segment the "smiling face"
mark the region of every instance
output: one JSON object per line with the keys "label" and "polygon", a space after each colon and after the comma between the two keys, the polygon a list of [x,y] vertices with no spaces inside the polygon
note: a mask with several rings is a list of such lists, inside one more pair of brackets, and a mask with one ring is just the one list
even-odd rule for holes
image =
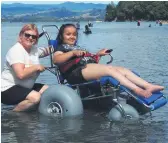
{"label": "smiling face", "polygon": [[37,40],[37,35],[36,31],[32,30],[28,30],[26,31],[20,36],[21,44],[27,49],[31,48],[32,46],[36,44]]}
{"label": "smiling face", "polygon": [[20,42],[20,43],[27,52],[31,52],[30,51],[33,45],[37,44],[39,36],[38,30],[35,24],[27,24],[23,26],[19,34],[18,42]]}
{"label": "smiling face", "polygon": [[77,32],[75,27],[71,26],[68,27],[67,26],[64,30],[63,35],[63,42],[64,44],[73,45],[75,44],[77,37]]}

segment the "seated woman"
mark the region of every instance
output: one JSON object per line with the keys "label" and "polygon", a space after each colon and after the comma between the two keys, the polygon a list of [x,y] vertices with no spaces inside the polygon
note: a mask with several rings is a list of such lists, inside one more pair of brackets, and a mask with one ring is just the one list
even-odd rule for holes
{"label": "seated woman", "polygon": [[[164,88],[163,86],[155,85],[149,83],[141,78],[137,76],[129,70],[123,67],[115,67],[117,66],[98,64],[98,62],[97,61],[101,58],[99,57],[107,55],[110,53],[106,53],[107,49],[103,49],[99,51],[98,51],[96,55],[95,56],[87,57],[87,64],[83,64],[82,60],[76,60],[73,64],[72,62],[68,65],[64,66],[64,69],[60,70],[64,77],[65,77],[70,84],[76,84],[84,82],[91,80],[95,80],[99,79],[104,76],[110,76],[116,79],[120,82],[120,84],[125,86],[130,89],[135,93],[141,96],[148,97],[152,95],[152,92],[157,91],[163,90]],[[64,65],[63,63],[68,63],[73,59],[79,58],[80,57],[87,53],[86,51],[78,49],[76,49],[75,43],[77,39],[78,35],[75,25],[71,24],[65,24],[60,27],[60,30],[57,37],[58,43],[58,47],[54,54],[53,60],[55,64],[60,65],[60,69],[61,69],[61,64]],[[82,59],[86,59],[85,56],[84,58],[80,58]],[[95,58],[98,57],[100,58]]]}

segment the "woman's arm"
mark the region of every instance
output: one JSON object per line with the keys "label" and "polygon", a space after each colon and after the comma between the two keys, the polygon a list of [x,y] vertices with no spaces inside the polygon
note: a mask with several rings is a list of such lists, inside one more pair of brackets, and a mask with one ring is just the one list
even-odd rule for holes
{"label": "woman's arm", "polygon": [[66,53],[60,52],[62,51],[58,51],[54,53],[53,60],[54,64],[59,64],[63,63],[67,61],[72,57],[74,56],[73,51],[70,51]]}
{"label": "woman's arm", "polygon": [[[39,47],[38,50],[39,54],[39,58],[42,58],[47,56],[53,53],[54,53],[54,49],[53,46],[51,46],[46,48],[44,47]],[[50,50],[51,50],[51,51],[50,52]]]}
{"label": "woman's arm", "polygon": [[37,72],[41,72],[45,70],[45,68],[41,65],[33,65],[30,67],[25,67],[25,64],[17,63],[15,64],[13,64],[12,67],[15,73],[17,78],[22,79],[28,78],[32,76],[33,74]]}
{"label": "woman's arm", "polygon": [[69,59],[75,56],[79,57],[86,53],[86,51],[80,50],[74,50],[64,53],[60,51],[55,52],[53,58],[54,65],[55,64],[61,64],[68,61]]}

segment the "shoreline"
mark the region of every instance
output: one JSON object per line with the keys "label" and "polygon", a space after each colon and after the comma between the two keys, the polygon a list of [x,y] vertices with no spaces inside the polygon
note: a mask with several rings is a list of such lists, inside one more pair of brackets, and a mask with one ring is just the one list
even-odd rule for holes
{"label": "shoreline", "polygon": [[[35,22],[46,22],[44,21],[9,21],[11,20],[3,21],[2,19],[1,23],[5,22],[14,23],[20,22],[24,23]],[[111,21],[97,20],[93,20],[90,22],[110,22],[108,23],[113,22],[117,22],[115,23],[120,22],[138,22],[136,21],[131,21],[127,20],[123,21]],[[49,22],[78,22],[75,20],[76,21],[71,20],[73,21],[69,20],[71,21],[65,21],[59,20],[57,21],[46,21]],[[168,24],[168,20],[160,20],[159,21],[163,23],[161,24]],[[155,21],[141,20],[140,22],[157,22]],[[82,20],[79,22],[88,22],[88,20]]]}
{"label": "shoreline", "polygon": [[168,20],[159,20],[163,23],[161,24],[168,24]]}

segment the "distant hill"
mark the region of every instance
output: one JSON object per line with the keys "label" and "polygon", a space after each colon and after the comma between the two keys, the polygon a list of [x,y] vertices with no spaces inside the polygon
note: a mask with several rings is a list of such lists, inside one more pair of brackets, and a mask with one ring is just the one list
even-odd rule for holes
{"label": "distant hill", "polygon": [[66,3],[56,4],[25,4],[19,3],[7,4],[3,4],[2,2],[1,9],[1,17],[2,21],[43,21],[47,20],[50,21],[69,20],[94,20],[98,19],[99,20],[103,20],[105,16],[105,14],[106,4],[102,4],[84,3],[80,3],[68,2],[64,2]]}

